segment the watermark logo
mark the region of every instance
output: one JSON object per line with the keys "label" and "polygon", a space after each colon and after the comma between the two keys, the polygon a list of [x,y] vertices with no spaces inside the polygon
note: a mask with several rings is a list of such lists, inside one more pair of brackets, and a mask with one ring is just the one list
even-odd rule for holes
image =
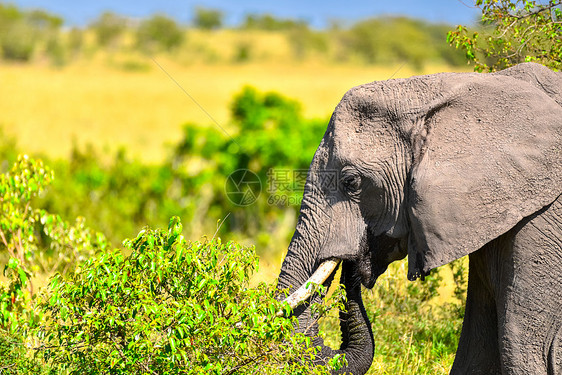
{"label": "watermark logo", "polygon": [[[338,171],[334,170],[324,170],[316,172],[307,177],[309,171],[305,169],[280,169],[269,169],[266,174],[265,189],[267,195],[267,202],[269,205],[282,206],[297,206],[301,204],[307,180],[310,180],[310,184],[315,187],[310,193],[330,194],[337,192],[339,182]],[[259,176],[250,170],[246,169],[239,169],[230,174],[227,178],[225,185],[225,191],[228,198],[233,204],[240,206],[248,206],[256,202],[260,195],[263,186]]]}
{"label": "watermark logo", "polygon": [[261,192],[262,187],[260,179],[255,173],[247,169],[238,169],[228,176],[225,183],[225,191],[228,199],[234,204],[240,206],[247,206],[256,202]]}
{"label": "watermark logo", "polygon": [[279,193],[300,192],[304,191],[308,170],[304,169],[298,169],[294,170],[290,169],[270,169],[267,173],[267,191],[271,194]]}

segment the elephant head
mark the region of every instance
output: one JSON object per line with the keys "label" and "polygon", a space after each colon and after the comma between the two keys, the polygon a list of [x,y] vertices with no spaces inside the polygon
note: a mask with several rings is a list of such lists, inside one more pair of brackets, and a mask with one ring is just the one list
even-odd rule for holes
{"label": "elephant head", "polygon": [[[339,260],[344,261],[343,276],[349,303],[348,311],[342,318],[342,346],[338,352],[323,346],[322,356],[345,352],[350,365],[344,370],[356,374],[365,373],[371,364],[374,346],[372,332],[361,301],[360,284],[370,289],[391,262],[408,256],[408,279],[413,280],[424,276],[431,270],[475,251],[512,228],[522,219],[552,202],[561,194],[562,178],[562,77],[537,64],[523,64],[503,72],[491,74],[448,73],[370,83],[350,89],[336,108],[310,166],[298,222],[279,275],[278,288],[294,290],[307,282],[316,270],[328,269],[326,276],[331,274]],[[294,309],[300,323],[298,329],[314,335],[318,330],[305,303]],[[319,282],[330,283],[324,276]]]}

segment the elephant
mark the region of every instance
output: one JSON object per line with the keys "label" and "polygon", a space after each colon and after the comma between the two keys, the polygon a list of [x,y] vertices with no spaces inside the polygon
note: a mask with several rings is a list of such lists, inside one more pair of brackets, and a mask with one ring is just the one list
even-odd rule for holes
{"label": "elephant", "polygon": [[[408,257],[408,280],[423,279],[431,270],[468,255],[469,273],[464,322],[451,374],[562,374],[562,75],[536,63],[523,63],[496,73],[443,73],[367,83],[350,89],[336,107],[309,168],[298,220],[278,277],[278,290],[290,290],[288,299],[299,322],[296,330],[314,337],[313,343],[320,346],[319,362],[338,354],[345,354],[349,364],[337,373],[365,374],[372,363],[374,351],[374,335],[361,298],[361,287],[372,288],[391,262]],[[339,263],[343,266],[341,280],[347,292],[347,310],[340,313],[342,342],[339,350],[329,349],[317,335],[318,327],[309,305],[320,297],[310,294],[310,281],[329,286]]]}

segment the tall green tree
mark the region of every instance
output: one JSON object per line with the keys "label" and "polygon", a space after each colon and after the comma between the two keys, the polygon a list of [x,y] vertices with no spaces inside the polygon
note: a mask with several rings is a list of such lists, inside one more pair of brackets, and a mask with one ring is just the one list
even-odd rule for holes
{"label": "tall green tree", "polygon": [[476,4],[482,11],[482,21],[483,31],[469,32],[465,26],[460,25],[448,33],[447,39],[450,44],[465,51],[468,61],[474,63],[475,71],[497,71],[522,62],[534,61],[559,71],[562,67],[562,0],[537,1],[521,0],[476,0]]}
{"label": "tall green tree", "polygon": [[29,11],[21,10],[13,5],[6,5],[0,4],[0,53],[1,57],[7,60],[20,61],[30,61],[38,44],[47,42],[47,53],[52,52],[52,46],[55,41],[58,41],[60,28],[64,20],[60,17],[41,10],[33,10]]}
{"label": "tall green tree", "polygon": [[149,18],[142,21],[137,31],[137,46],[147,52],[152,52],[161,50],[170,51],[179,47],[184,42],[184,30],[173,19],[161,14],[156,14]]}
{"label": "tall green tree", "polygon": [[95,32],[97,41],[100,46],[106,46],[115,45],[126,29],[127,26],[126,19],[112,12],[103,12],[90,26]]}
{"label": "tall green tree", "polygon": [[223,23],[224,14],[221,10],[200,7],[196,7],[193,22],[194,26],[201,29],[209,30],[218,29],[222,27]]}
{"label": "tall green tree", "polygon": [[255,29],[272,31],[287,30],[300,29],[309,27],[306,21],[302,20],[289,19],[279,18],[270,14],[247,14],[244,20],[241,25],[241,29]]}

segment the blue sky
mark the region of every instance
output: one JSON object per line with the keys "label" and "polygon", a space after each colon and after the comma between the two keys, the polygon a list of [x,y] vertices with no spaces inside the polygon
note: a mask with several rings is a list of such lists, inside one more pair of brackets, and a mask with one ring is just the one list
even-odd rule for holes
{"label": "blue sky", "polygon": [[474,0],[379,0],[363,1],[303,0],[265,1],[261,0],[214,0],[198,1],[186,0],[182,1],[164,0],[126,0],[122,1],[108,0],[87,1],[51,0],[13,0],[2,3],[10,3],[27,8],[41,8],[63,16],[67,25],[83,25],[92,21],[102,12],[108,10],[134,18],[144,17],[157,12],[167,14],[186,24],[191,19],[194,7],[199,6],[222,9],[225,13],[225,20],[232,25],[239,23],[247,13],[270,13],[282,18],[295,18],[307,20],[315,27],[323,27],[331,20],[338,19],[348,21],[355,21],[359,19],[383,15],[405,15],[435,22],[443,22],[451,24],[471,24],[479,16],[479,10],[474,7]]}

